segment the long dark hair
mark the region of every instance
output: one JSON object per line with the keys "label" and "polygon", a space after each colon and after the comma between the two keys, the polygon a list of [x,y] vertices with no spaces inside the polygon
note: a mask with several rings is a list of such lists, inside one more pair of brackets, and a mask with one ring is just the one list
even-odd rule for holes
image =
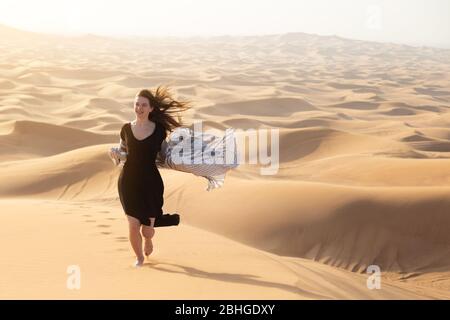
{"label": "long dark hair", "polygon": [[[182,121],[181,113],[190,109],[190,101],[179,101],[174,99],[168,86],[158,86],[154,91],[147,89],[140,90],[136,95],[137,96],[146,98],[149,100],[150,106],[154,108],[149,114],[148,119],[154,122],[158,122],[165,128],[166,132],[171,131],[175,128],[185,125]],[[176,114],[177,119],[174,118]]]}

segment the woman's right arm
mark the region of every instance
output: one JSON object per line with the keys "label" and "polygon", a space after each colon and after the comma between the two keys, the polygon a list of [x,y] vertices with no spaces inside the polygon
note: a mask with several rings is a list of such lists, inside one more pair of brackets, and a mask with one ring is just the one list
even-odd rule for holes
{"label": "woman's right arm", "polygon": [[120,148],[120,151],[127,152],[126,136],[125,127],[126,126],[122,126],[120,133],[120,140],[119,144]]}
{"label": "woman's right arm", "polygon": [[127,148],[126,141],[121,138],[119,144],[120,151],[125,152],[127,152]]}
{"label": "woman's right arm", "polygon": [[119,165],[120,163],[124,163],[126,160],[127,148],[124,129],[123,126],[120,132],[120,134],[119,147],[112,147],[110,150],[109,155],[115,164],[115,165]]}

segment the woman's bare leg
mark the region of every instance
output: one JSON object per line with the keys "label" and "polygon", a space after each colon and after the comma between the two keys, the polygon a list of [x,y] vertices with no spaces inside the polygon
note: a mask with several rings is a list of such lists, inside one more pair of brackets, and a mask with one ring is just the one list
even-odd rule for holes
{"label": "woman's bare leg", "polygon": [[144,238],[144,242],[145,244],[144,249],[144,253],[147,257],[148,256],[152,253],[153,249],[153,246],[152,239],[155,233],[154,224],[155,218],[150,218],[151,222],[151,226],[142,225],[142,235]]}
{"label": "woman's bare leg", "polygon": [[144,261],[144,256],[142,250],[142,238],[140,232],[140,226],[141,224],[139,220],[135,218],[128,215],[127,216],[129,224],[129,239],[132,247],[136,255],[137,260],[136,261],[136,266],[141,266]]}

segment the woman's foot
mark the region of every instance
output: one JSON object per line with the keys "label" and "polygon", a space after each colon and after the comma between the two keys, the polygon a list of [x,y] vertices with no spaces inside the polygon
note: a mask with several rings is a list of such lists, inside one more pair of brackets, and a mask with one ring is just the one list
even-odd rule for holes
{"label": "woman's foot", "polygon": [[152,239],[149,237],[145,238],[143,239],[145,239],[144,252],[147,257],[153,252],[153,246]]}
{"label": "woman's foot", "polygon": [[144,261],[144,257],[140,258],[137,258],[135,262],[135,266],[134,264],[135,267],[139,267],[143,266]]}

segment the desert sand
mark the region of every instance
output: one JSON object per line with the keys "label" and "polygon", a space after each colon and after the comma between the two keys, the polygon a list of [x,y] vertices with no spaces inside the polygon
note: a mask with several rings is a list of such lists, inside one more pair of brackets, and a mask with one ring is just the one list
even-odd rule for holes
{"label": "desert sand", "polygon": [[[66,37],[27,32],[0,25],[0,220],[1,230],[0,291],[1,299],[96,299],[450,299],[450,50],[361,41],[300,33],[244,37],[140,38],[110,38],[91,35]],[[120,171],[108,157],[108,149],[118,143],[121,124],[134,119],[132,101],[139,88],[154,88],[161,84],[170,85],[176,97],[193,101],[193,108],[183,116],[186,123],[204,120],[204,128],[279,129],[280,165],[277,175],[260,175],[261,164],[242,164],[227,175],[223,188],[207,193],[205,179],[165,168],[161,170],[165,185],[165,212],[181,214],[180,226],[156,229],[153,253],[142,268],[133,268],[134,256],[127,239],[127,223],[117,195],[117,179]],[[381,271],[381,289],[369,289],[366,284],[368,266],[377,264]],[[67,287],[69,266],[79,266],[81,288],[72,290]]]}

